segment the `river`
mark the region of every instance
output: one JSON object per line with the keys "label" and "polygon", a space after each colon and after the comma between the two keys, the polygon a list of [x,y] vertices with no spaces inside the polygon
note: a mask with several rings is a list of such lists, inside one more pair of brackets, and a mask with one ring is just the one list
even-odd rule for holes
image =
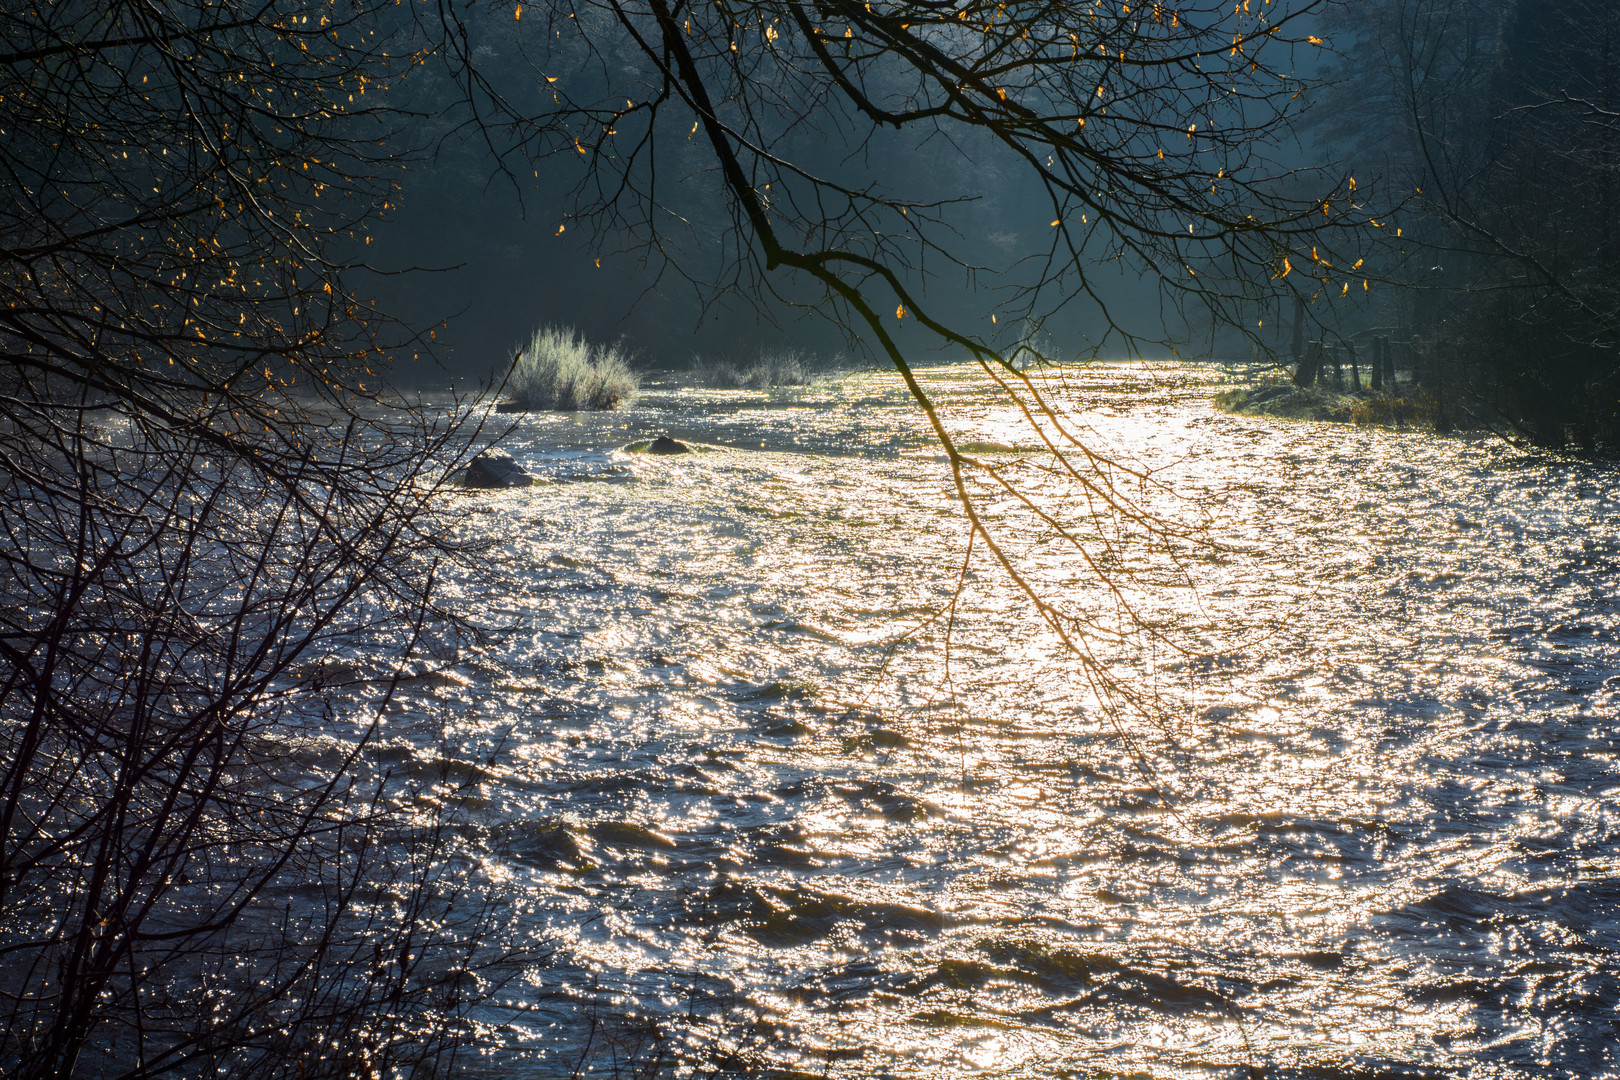
{"label": "river", "polygon": [[[528,489],[452,496],[466,536],[492,542],[488,573],[450,581],[450,601],[494,634],[402,692],[385,733],[388,754],[461,757],[478,782],[461,799],[478,894],[495,900],[500,934],[534,949],[481,1010],[473,1071],[504,1076],[719,1074],[880,1077],[1611,1075],[1620,1073],[1620,744],[1613,722],[1620,691],[1619,521],[1613,467],[1526,454],[1488,436],[1452,437],[1226,415],[1210,405],[1223,373],[1212,366],[1119,363],[1069,369],[1044,387],[1090,448],[1113,455],[1106,477],[1054,475],[1025,419],[969,365],[925,370],[952,431],[1009,483],[978,488],[993,535],[1090,652],[1075,657],[966,529],[944,459],[894,374],[855,372],[780,391],[704,391],[653,380],[632,407],[611,414],[519,416],[501,444],[546,482]],[[668,432],[703,449],[673,458],[625,452],[627,443]],[[1015,491],[1049,511],[1036,520]]]}

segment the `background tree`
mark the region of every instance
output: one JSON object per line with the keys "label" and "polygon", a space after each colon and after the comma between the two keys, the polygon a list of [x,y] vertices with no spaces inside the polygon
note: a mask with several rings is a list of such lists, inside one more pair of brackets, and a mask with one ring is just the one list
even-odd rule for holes
{"label": "background tree", "polygon": [[359,309],[347,290],[345,253],[363,252],[363,222],[388,200],[389,124],[377,93],[413,56],[390,31],[392,7],[374,3],[195,3],[66,3],[6,7],[0,35],[0,567],[0,1071],[9,1076],[202,1074],[356,1076],[442,1060],[453,1032],[468,944],[446,920],[444,833],[430,815],[413,821],[400,784],[374,771],[363,753],[374,719],[337,713],[322,676],[367,654],[388,659],[366,697],[392,693],[388,671],[445,631],[429,591],[436,561],[452,554],[430,500],[469,433],[386,399],[387,324]]}
{"label": "background tree", "polygon": [[1614,95],[1620,60],[1613,49],[1620,19],[1609,5],[1580,2],[1550,8],[1508,0],[1382,0],[1335,9],[1327,27],[1341,59],[1328,74],[1340,87],[1315,115],[1334,147],[1377,187],[1375,197],[1392,224],[1377,257],[1379,272],[1401,288],[1385,292],[1372,319],[1411,343],[1421,370],[1439,356],[1444,364],[1433,374],[1534,442],[1559,446],[1570,438],[1587,447],[1615,443],[1620,282],[1615,260],[1616,143]]}

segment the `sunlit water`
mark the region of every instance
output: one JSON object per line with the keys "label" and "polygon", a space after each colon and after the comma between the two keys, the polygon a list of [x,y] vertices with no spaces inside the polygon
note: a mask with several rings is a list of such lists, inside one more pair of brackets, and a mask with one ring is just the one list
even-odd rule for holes
{"label": "sunlit water", "polygon": [[[495,899],[503,934],[538,948],[479,1014],[481,1059],[492,1076],[635,1075],[662,1060],[672,1071],[855,1077],[1353,1075],[1595,1076],[1620,1072],[1620,861],[1616,503],[1612,468],[1524,455],[1499,442],[1232,416],[1211,407],[1215,369],[1104,365],[1070,374],[1050,391],[1096,445],[1151,468],[1175,493],[1142,487],[1139,499],[1179,521],[1206,521],[1214,548],[1190,547],[1181,583],[1126,533],[1110,573],[1147,575],[1143,601],[1193,653],[1137,638],[1093,647],[1149,709],[1111,713],[1004,574],[968,545],[944,461],[894,376],[861,373],[781,393],[649,387],[633,408],[610,416],[522,416],[502,444],[547,483],[521,491],[455,495],[468,535],[492,540],[493,578],[451,584],[453,602],[496,634],[455,661],[448,678],[407,686],[387,729],[393,755],[478,762],[464,823],[481,862],[473,891]],[[1081,610],[1109,607],[1070,547],[1001,500],[986,502],[994,527],[1040,589]],[[1035,438],[971,367],[929,373],[950,422],[975,451],[1011,463]],[[624,452],[626,443],[667,431],[708,449],[668,459]],[[1049,499],[1067,497],[1033,468],[1012,475]]]}

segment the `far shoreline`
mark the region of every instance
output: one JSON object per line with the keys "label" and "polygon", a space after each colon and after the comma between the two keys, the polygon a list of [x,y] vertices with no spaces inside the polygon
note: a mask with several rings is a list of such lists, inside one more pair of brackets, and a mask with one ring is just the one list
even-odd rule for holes
{"label": "far shoreline", "polygon": [[1458,418],[1435,391],[1423,388],[1393,395],[1383,390],[1339,390],[1329,386],[1301,387],[1291,381],[1279,380],[1223,390],[1214,395],[1213,404],[1221,411],[1236,415],[1331,422],[1435,433],[1489,427],[1470,417]]}

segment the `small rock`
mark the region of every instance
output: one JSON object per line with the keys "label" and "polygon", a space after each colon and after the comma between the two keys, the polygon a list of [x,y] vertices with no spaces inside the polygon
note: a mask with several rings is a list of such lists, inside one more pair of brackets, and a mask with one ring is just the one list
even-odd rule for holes
{"label": "small rock", "polygon": [[468,466],[464,480],[465,486],[476,488],[492,488],[523,487],[536,483],[537,478],[522,469],[509,454],[497,449],[490,449],[479,454]]}
{"label": "small rock", "polygon": [[691,452],[691,447],[667,435],[663,435],[652,441],[633,445],[630,449],[644,453],[662,455],[677,455]]}

